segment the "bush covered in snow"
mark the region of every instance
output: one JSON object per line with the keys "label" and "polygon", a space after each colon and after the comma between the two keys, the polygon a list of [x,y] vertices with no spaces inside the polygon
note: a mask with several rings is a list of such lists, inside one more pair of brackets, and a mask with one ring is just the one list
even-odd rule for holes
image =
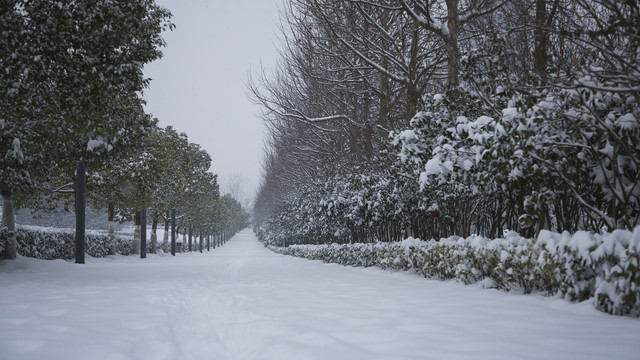
{"label": "bush covered in snow", "polygon": [[[47,260],[58,259],[73,259],[75,252],[75,234],[74,229],[59,229],[24,226],[18,226],[16,230],[16,234],[18,253],[23,256]],[[106,232],[90,231],[86,233],[85,252],[92,257],[103,257],[109,254],[109,237]],[[119,254],[126,255],[131,254],[133,245],[133,236],[127,234],[117,233],[115,234],[116,250]],[[4,240],[6,236],[6,230],[0,233],[0,240]],[[149,252],[151,245],[149,240],[146,244]],[[4,241],[0,241],[0,244],[4,244]]]}
{"label": "bush covered in snow", "polygon": [[535,240],[524,238],[514,232],[507,233],[504,238],[492,240],[478,236],[463,238],[453,237],[436,241],[419,241],[411,238],[402,242],[365,244],[295,245],[284,247],[269,247],[276,252],[316,260],[354,266],[377,266],[384,269],[403,270],[414,269],[417,273],[429,278],[445,279],[456,279],[466,284],[479,283],[486,287],[508,290],[518,289],[526,293],[537,292],[549,295],[559,293],[565,298],[572,301],[592,300],[596,308],[609,314],[640,316],[640,226],[632,232],[619,230],[601,235],[579,232],[572,235],[566,232],[561,234],[544,231]]}

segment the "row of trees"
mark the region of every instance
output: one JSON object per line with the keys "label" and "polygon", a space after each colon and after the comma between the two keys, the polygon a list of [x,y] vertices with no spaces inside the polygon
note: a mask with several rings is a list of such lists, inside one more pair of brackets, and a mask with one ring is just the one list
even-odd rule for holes
{"label": "row of trees", "polygon": [[279,69],[272,75],[261,74],[251,84],[255,100],[262,105],[269,136],[265,158],[264,177],[255,206],[256,219],[268,236],[286,241],[307,242],[396,240],[409,235],[432,238],[475,233],[498,238],[506,228],[533,237],[541,228],[559,231],[631,229],[640,221],[640,8],[637,1],[595,0],[388,0],[375,2],[352,0],[289,0],[282,18],[284,45]]}
{"label": "row of trees", "polygon": [[[0,191],[3,201],[3,227],[9,229],[5,256],[16,257],[14,207],[44,208],[53,203],[52,197],[62,197],[67,203],[74,202],[65,193],[82,193],[69,187],[83,183],[85,170],[87,174],[87,193],[90,204],[100,209],[109,208],[109,220],[127,219],[131,213],[150,207],[154,228],[162,220],[167,228],[168,209],[178,209],[181,228],[199,226],[202,231],[219,234],[238,226],[231,214],[237,211],[237,204],[220,197],[215,175],[209,173],[211,157],[197,145],[189,143],[186,136],[170,128],[159,129],[156,120],[144,112],[142,92],[150,83],[143,75],[143,65],[161,57],[160,48],[165,45],[160,32],[173,28],[168,10],[155,4],[154,0],[67,0],[54,2],[41,0],[10,0],[0,3],[0,100]],[[76,201],[76,211],[83,213],[84,201]],[[141,220],[138,213],[135,217],[138,226]]]}
{"label": "row of trees", "polygon": [[[141,223],[141,210],[146,209],[152,227],[151,239],[152,245],[151,250],[155,253],[158,225],[164,226],[163,249],[167,251],[169,228],[171,220],[171,210],[175,210],[177,231],[186,234],[213,235],[235,233],[246,226],[248,215],[239,202],[230,195],[220,196],[217,176],[209,172],[211,165],[211,156],[197,144],[189,142],[186,134],[177,132],[170,126],[166,128],[155,127],[136,144],[128,149],[127,156],[116,158],[105,157],[109,167],[88,172],[87,190],[89,202],[94,209],[108,209],[109,231],[113,235],[114,221],[135,221],[134,244],[134,254],[140,251],[140,231]],[[61,183],[74,184],[71,178],[57,180]],[[62,201],[71,200],[55,194]],[[115,255],[115,241],[110,250]]]}

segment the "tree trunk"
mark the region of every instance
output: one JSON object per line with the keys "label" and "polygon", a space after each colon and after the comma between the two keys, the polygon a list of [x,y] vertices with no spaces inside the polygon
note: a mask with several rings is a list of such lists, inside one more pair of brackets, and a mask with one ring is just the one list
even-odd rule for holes
{"label": "tree trunk", "polygon": [[4,251],[4,259],[16,259],[17,255],[17,242],[15,234],[15,217],[13,201],[11,193],[2,193],[3,207],[2,226],[7,228],[7,238]]}
{"label": "tree trunk", "polygon": [[141,231],[140,227],[141,221],[141,216],[140,211],[136,211],[135,216],[134,237],[132,250],[132,254],[140,254],[140,247]]}
{"label": "tree trunk", "polygon": [[408,82],[406,85],[406,94],[407,98],[406,107],[406,120],[413,118],[416,115],[420,96],[417,86],[418,68],[419,38],[419,27],[417,23],[414,23],[414,28],[412,32],[411,45],[410,49],[409,78]]}
{"label": "tree trunk", "polygon": [[[388,121],[389,121],[388,117],[390,105],[390,92],[389,79],[384,73],[380,72],[379,97],[378,124],[385,129],[393,129],[396,124],[389,124]],[[388,40],[384,36],[381,40],[382,48],[387,49],[390,45]],[[389,62],[387,57],[382,57],[382,65],[384,68],[388,68]],[[383,15],[384,19],[390,19],[389,10],[384,10]],[[384,21],[383,27],[385,31],[389,31],[389,21]]]}
{"label": "tree trunk", "polygon": [[108,208],[108,225],[109,247],[109,255],[116,255],[116,245],[115,232],[114,211],[114,207],[113,203],[109,203]]}
{"label": "tree trunk", "polygon": [[146,242],[147,238],[146,236],[147,230],[146,209],[144,208],[140,211],[141,233],[140,254],[141,258],[146,258]]}
{"label": "tree trunk", "polygon": [[446,0],[448,12],[447,18],[448,32],[446,38],[446,42],[448,70],[448,88],[455,88],[459,86],[459,81],[460,53],[458,43],[459,19],[458,8],[459,0]]}
{"label": "tree trunk", "polygon": [[176,242],[175,223],[175,209],[172,209],[171,212],[171,253],[174,257],[175,256],[176,250]]}
{"label": "tree trunk", "polygon": [[86,184],[86,170],[84,165],[81,161],[77,166],[76,173],[75,207],[76,222],[75,241],[75,263],[80,264],[84,264],[85,253],[85,232],[86,200],[85,196]]}
{"label": "tree trunk", "polygon": [[154,215],[152,224],[151,245],[151,253],[154,254],[157,252],[157,231],[158,219],[158,215]]}
{"label": "tree trunk", "polygon": [[363,101],[364,102],[362,119],[364,120],[366,124],[363,130],[364,134],[364,146],[365,152],[367,159],[371,159],[373,156],[373,131],[369,117],[370,117],[370,96],[368,92],[366,92]]}
{"label": "tree trunk", "polygon": [[167,216],[164,222],[164,230],[165,228],[163,239],[163,251],[166,253],[170,252],[169,251],[169,231],[170,215],[171,214],[167,213]]}
{"label": "tree trunk", "polygon": [[389,81],[386,75],[382,74],[380,76],[380,87],[379,104],[378,123],[381,127],[386,129],[393,128],[395,124],[388,124],[389,104]]}
{"label": "tree trunk", "polygon": [[546,76],[547,54],[547,46],[548,42],[546,25],[547,19],[547,13],[546,4],[547,0],[536,0],[536,13],[534,35],[535,40],[534,59],[534,71],[542,81]]}

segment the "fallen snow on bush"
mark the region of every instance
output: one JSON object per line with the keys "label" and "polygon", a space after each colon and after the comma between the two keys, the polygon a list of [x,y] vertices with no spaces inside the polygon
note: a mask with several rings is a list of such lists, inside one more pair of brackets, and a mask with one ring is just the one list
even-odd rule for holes
{"label": "fallen snow on bush", "polygon": [[378,266],[383,269],[404,270],[414,269],[417,273],[429,278],[445,280],[456,279],[467,284],[480,282],[481,287],[490,287],[505,290],[517,289],[525,293],[539,292],[548,295],[560,294],[571,301],[590,300],[597,309],[616,315],[640,316],[640,226],[632,232],[620,230],[600,235],[581,231],[574,234],[542,231],[537,239],[527,239],[514,232],[507,232],[504,238],[491,240],[475,235],[465,239],[456,236],[438,241],[421,241],[410,238],[401,242],[360,244],[294,245],[287,247],[269,247],[279,253],[344,265],[359,266]]}

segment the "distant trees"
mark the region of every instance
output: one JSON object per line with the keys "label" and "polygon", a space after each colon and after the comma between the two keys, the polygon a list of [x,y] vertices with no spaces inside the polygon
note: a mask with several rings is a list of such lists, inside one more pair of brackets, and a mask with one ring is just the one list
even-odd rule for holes
{"label": "distant trees", "polygon": [[[236,232],[245,227],[248,219],[247,213],[238,202],[227,195],[221,197],[216,175],[209,172],[211,165],[211,156],[196,144],[189,142],[186,134],[177,132],[171,126],[164,129],[156,127],[140,139],[137,146],[125,156],[112,159],[102,170],[90,174],[88,190],[91,205],[97,209],[108,209],[110,224],[115,221],[135,221],[134,244],[133,253],[140,253],[140,228],[145,225],[140,223],[140,211],[147,208],[152,229],[151,238],[151,251],[155,252],[157,248],[157,227],[159,223],[164,224],[165,234],[163,241],[163,251],[168,252],[168,238],[171,208],[176,210],[177,224],[178,230],[186,234],[194,231],[205,236]],[[116,253],[114,242],[112,252]]]}
{"label": "distant trees", "polygon": [[473,234],[498,237],[508,228],[531,237],[544,228],[558,231],[632,229],[640,220],[640,133],[639,105],[640,73],[639,5],[632,1],[596,0],[566,1],[511,0],[497,1],[424,1],[392,0],[376,2],[345,0],[328,2],[291,0],[283,22],[287,25],[282,63],[273,78],[264,77],[252,87],[257,101],[263,104],[270,138],[265,157],[263,182],[254,208],[265,239],[299,242],[391,241],[410,235],[426,238]]}
{"label": "distant trees", "polygon": [[[428,34],[403,12],[398,3],[382,2],[378,5],[371,2],[341,1],[289,1],[283,22],[284,46],[282,62],[272,78],[264,75],[251,84],[255,100],[263,106],[265,119],[268,130],[264,186],[270,193],[260,193],[259,197],[271,197],[270,203],[277,203],[286,194],[315,179],[324,179],[343,173],[362,160],[369,162],[387,146],[389,132],[401,128],[405,118],[415,115],[421,101],[420,96],[433,79],[439,77],[437,69],[441,69],[442,55],[440,49],[420,46],[431,40]],[[258,201],[257,209],[265,206]]]}

